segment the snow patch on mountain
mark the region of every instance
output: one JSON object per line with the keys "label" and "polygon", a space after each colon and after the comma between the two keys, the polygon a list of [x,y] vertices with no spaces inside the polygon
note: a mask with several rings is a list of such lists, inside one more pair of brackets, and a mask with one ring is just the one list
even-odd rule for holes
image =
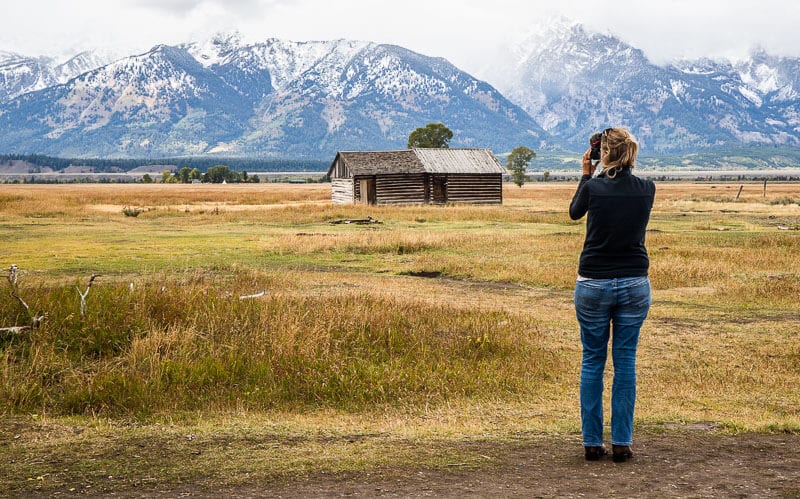
{"label": "snow patch on mountain", "polygon": [[686,89],[686,83],[681,80],[676,80],[670,79],[670,85],[672,92],[676,99],[680,100],[684,93]]}
{"label": "snow patch on mountain", "polygon": [[761,97],[754,91],[747,87],[742,86],[738,88],[738,91],[747,99],[751,102],[757,107],[761,107],[763,101]]}
{"label": "snow patch on mountain", "polygon": [[204,66],[208,67],[225,63],[231,55],[242,47],[242,35],[238,32],[225,33],[220,32],[207,39],[197,42],[186,44],[180,47],[185,49],[199,62]]}
{"label": "snow patch on mountain", "polygon": [[753,67],[750,67],[745,71],[740,72],[739,75],[744,83],[763,94],[775,91],[780,87],[779,82],[780,77],[777,68],[771,67],[765,64],[758,64]]}
{"label": "snow patch on mountain", "polygon": [[93,50],[82,52],[53,67],[53,72],[58,83],[64,83],[82,74],[109,64],[125,57],[122,53],[112,50]]}

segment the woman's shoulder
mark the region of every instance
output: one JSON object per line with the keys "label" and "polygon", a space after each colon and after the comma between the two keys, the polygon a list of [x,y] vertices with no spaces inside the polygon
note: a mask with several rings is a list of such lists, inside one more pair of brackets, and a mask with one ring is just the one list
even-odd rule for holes
{"label": "woman's shoulder", "polygon": [[631,177],[635,179],[643,185],[645,185],[655,190],[655,182],[649,178],[644,177],[637,175],[632,174]]}
{"label": "woman's shoulder", "polygon": [[656,186],[654,181],[648,178],[643,178],[639,177],[642,182],[643,190],[650,196],[654,196],[656,191]]}

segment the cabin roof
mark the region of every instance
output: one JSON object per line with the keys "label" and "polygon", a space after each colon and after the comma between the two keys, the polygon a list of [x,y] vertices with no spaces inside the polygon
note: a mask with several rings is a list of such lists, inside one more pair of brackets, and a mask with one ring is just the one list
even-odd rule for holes
{"label": "cabin roof", "polygon": [[341,158],[345,166],[352,176],[365,175],[409,173],[432,173],[491,174],[504,173],[505,170],[489,149],[446,149],[416,149],[392,151],[339,151],[328,172],[329,176],[336,165],[337,159]]}
{"label": "cabin roof", "polygon": [[489,149],[412,149],[422,163],[427,173],[477,173],[481,174],[498,173],[504,173],[505,170]]}

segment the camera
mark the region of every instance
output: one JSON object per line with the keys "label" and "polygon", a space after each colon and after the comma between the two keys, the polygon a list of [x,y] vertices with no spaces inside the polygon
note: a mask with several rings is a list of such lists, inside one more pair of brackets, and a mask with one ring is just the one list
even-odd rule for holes
{"label": "camera", "polygon": [[601,146],[602,133],[599,132],[592,134],[589,140],[590,146],[591,147],[590,158],[592,160],[600,160],[601,156],[600,150]]}

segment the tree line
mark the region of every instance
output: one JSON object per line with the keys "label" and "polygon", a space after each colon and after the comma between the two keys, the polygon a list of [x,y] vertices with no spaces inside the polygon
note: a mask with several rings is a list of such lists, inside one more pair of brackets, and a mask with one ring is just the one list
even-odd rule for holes
{"label": "tree line", "polygon": [[155,165],[172,166],[180,168],[185,167],[203,172],[214,166],[223,164],[235,171],[266,171],[273,172],[326,171],[330,164],[329,160],[277,159],[251,158],[191,157],[174,158],[142,159],[121,158],[115,159],[91,158],[64,158],[35,154],[0,154],[0,165],[12,161],[24,161],[42,167],[48,167],[54,170],[62,170],[73,165],[87,166],[95,168],[99,172],[110,172],[117,168],[127,172],[138,167]]}
{"label": "tree line", "polygon": [[[231,170],[227,165],[216,165],[207,169],[206,173],[202,173],[196,168],[182,167],[173,174],[170,170],[163,170],[161,180],[162,183],[191,183],[195,181],[206,183],[260,183],[261,179],[256,175],[250,175],[245,171],[237,171]],[[151,183],[155,181],[149,174],[145,174],[142,179],[144,183]]]}

